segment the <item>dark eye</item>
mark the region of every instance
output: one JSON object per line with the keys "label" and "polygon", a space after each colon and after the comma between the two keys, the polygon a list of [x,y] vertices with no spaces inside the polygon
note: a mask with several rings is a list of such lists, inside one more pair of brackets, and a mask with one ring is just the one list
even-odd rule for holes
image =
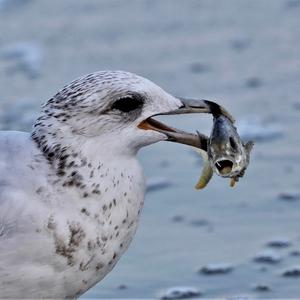
{"label": "dark eye", "polygon": [[238,146],[237,145],[235,141],[231,136],[229,139],[230,145],[232,149],[236,150]]}
{"label": "dark eye", "polygon": [[116,109],[123,112],[128,112],[141,108],[143,105],[143,99],[140,97],[124,97],[114,102],[112,106],[112,109]]}

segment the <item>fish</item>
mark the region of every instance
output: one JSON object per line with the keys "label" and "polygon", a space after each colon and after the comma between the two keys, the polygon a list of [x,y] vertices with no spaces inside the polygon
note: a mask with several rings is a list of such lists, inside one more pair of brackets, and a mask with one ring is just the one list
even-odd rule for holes
{"label": "fish", "polygon": [[203,189],[208,184],[214,173],[225,178],[230,178],[230,186],[233,187],[239,180],[239,178],[243,177],[250,161],[250,154],[254,145],[254,141],[249,141],[245,143],[242,141],[232,120],[223,115],[214,115],[213,127],[210,136],[207,141],[207,147],[206,151],[197,149],[198,153],[203,157],[204,166],[201,175],[195,187],[197,189]]}

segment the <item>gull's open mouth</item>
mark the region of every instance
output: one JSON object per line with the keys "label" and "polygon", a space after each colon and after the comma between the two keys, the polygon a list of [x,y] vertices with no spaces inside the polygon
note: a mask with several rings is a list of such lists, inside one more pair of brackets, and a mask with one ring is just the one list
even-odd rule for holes
{"label": "gull's open mouth", "polygon": [[151,117],[150,117],[138,124],[138,128],[145,130],[153,130],[162,133],[167,136],[167,141],[169,141],[188,145],[196,147],[202,149],[206,151],[207,149],[207,142],[208,138],[206,136],[199,133],[197,134],[190,133],[182,131],[164,124],[156,120]]}
{"label": "gull's open mouth", "polygon": [[221,159],[215,162],[215,166],[219,173],[224,176],[229,175],[232,171],[234,165],[232,161],[228,159]]}
{"label": "gull's open mouth", "polygon": [[147,119],[141,122],[138,126],[140,129],[149,130],[153,130],[161,132],[166,132],[164,131],[172,132],[176,132],[177,130],[166,125],[150,117],[150,118]]}
{"label": "gull's open mouth", "polygon": [[179,114],[202,113],[209,113],[215,116],[218,115],[224,115],[234,122],[233,117],[222,107],[216,103],[211,101],[205,100],[200,100],[186,99],[180,98],[182,105],[176,109],[172,111],[161,113],[156,114],[142,121],[137,127],[144,130],[152,130],[157,131],[166,135],[168,141],[170,141],[185,144],[196,147],[207,151],[207,145],[208,137],[204,135],[197,132],[197,134],[188,133],[168,126],[152,118],[158,115],[175,115]]}

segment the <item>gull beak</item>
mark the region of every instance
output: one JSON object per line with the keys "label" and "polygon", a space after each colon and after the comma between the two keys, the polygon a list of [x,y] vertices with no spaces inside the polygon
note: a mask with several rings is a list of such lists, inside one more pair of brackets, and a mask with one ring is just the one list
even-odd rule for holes
{"label": "gull beak", "polygon": [[192,99],[178,98],[182,103],[182,106],[175,110],[170,112],[159,114],[162,115],[169,115],[179,114],[200,113],[208,113],[213,115],[214,117],[219,115],[223,115],[227,117],[233,124],[235,121],[232,115],[223,107],[216,103],[212,101],[206,100],[196,100]]}
{"label": "gull beak", "polygon": [[228,111],[224,108],[218,104],[214,102],[206,100],[195,100],[191,99],[177,98],[182,102],[182,106],[181,106],[175,110],[154,115],[141,122],[138,126],[140,129],[157,131],[166,135],[168,141],[184,144],[196,147],[201,149],[207,151],[207,147],[208,137],[198,132],[195,134],[185,132],[168,126],[152,118],[153,117],[159,115],[174,115],[178,114],[201,113],[209,113],[214,116],[223,115],[233,122],[234,122],[234,119]]}

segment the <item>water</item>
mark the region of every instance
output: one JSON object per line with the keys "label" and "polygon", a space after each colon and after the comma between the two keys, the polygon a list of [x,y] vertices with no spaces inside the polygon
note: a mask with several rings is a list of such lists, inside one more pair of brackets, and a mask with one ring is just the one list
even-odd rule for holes
{"label": "water", "polygon": [[[171,0],[125,1],[116,0],[58,1],[16,1],[2,0],[0,7],[0,129],[29,130],[41,104],[65,84],[83,74],[102,69],[122,69],[137,73],[152,80],[174,95],[216,100],[227,108],[240,122],[248,124],[249,135],[257,134],[257,127],[251,128],[256,119],[272,131],[273,125],[282,133],[274,138],[260,138],[255,145],[251,163],[244,178],[232,190],[228,180],[214,177],[205,190],[198,192],[193,187],[200,175],[201,161],[193,151],[184,146],[168,143],[161,143],[143,149],[139,156],[148,177],[165,178],[173,183],[168,187],[148,193],[139,229],[133,243],[112,272],[100,283],[85,294],[83,298],[142,298],[157,297],[161,291],[176,286],[191,286],[202,291],[204,297],[223,297],[246,296],[261,298],[296,298],[300,296],[300,277],[282,277],[283,272],[300,264],[300,243],[300,201],[285,201],[279,196],[283,193],[299,193],[300,99],[300,1],[291,0],[253,1],[192,0],[182,1]],[[208,134],[212,122],[210,116],[164,117],[165,121],[174,126],[191,131],[196,129]],[[254,256],[268,249],[267,242],[278,238],[290,240],[290,247],[272,249],[282,257],[280,263],[268,265],[254,261]],[[204,266],[219,263],[234,266],[230,273],[209,276],[196,272]],[[17,52],[16,45],[26,45],[27,68],[20,64],[20,56],[6,55],[9,48],[12,54]],[[270,291],[258,288],[267,285]]]}

